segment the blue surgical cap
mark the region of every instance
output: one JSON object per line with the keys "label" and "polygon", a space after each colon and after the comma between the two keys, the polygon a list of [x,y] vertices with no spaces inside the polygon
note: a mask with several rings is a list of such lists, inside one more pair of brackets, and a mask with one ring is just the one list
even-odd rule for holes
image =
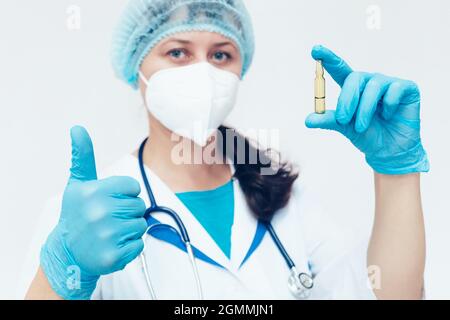
{"label": "blue surgical cap", "polygon": [[234,41],[239,48],[243,64],[242,71],[242,77],[247,72],[252,62],[254,51],[254,38],[251,20],[248,12],[242,0],[131,0],[126,7],[122,17],[114,33],[112,49],[112,61],[114,69],[117,75],[134,88],[138,88],[138,73],[143,61],[150,51],[162,40],[176,33],[194,31],[206,31],[218,33]]}

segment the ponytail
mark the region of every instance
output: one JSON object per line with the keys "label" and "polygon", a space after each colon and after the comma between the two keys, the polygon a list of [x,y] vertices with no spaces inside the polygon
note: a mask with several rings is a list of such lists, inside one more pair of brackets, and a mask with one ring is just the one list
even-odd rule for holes
{"label": "ponytail", "polygon": [[[267,222],[271,219],[278,210],[286,206],[290,198],[293,184],[298,177],[298,173],[294,172],[293,167],[290,163],[286,162],[277,161],[270,157],[269,150],[262,150],[252,145],[248,139],[229,127],[221,126],[219,130],[223,139],[223,153],[225,157],[233,161],[235,168],[234,177],[239,180],[239,184],[244,194],[248,205],[257,218]],[[256,155],[256,163],[249,163],[250,155]],[[237,146],[245,146],[243,155],[239,153],[243,150]],[[232,131],[232,140],[227,139],[230,131]],[[228,152],[233,154],[226,154]]]}

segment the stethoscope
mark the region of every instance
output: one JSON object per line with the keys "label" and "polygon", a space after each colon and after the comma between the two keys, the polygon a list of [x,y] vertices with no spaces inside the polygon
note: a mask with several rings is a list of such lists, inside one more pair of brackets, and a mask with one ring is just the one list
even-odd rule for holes
{"label": "stethoscope", "polygon": [[[167,207],[159,206],[156,201],[145,171],[143,160],[143,154],[148,138],[146,138],[140,146],[138,155],[139,159],[139,165],[142,177],[150,202],[150,206],[145,213],[144,218],[148,219],[150,215],[157,212],[166,214],[172,218],[178,227],[178,230],[171,226],[166,224],[156,224],[149,226],[143,240],[145,245],[150,233],[155,229],[162,228],[167,228],[178,234],[185,246],[186,250],[192,269],[196,284],[196,287],[199,299],[203,299],[203,292],[199,274],[191,242],[186,228],[179,216],[175,211]],[[276,246],[286,262],[290,270],[290,274],[288,280],[288,287],[293,296],[299,299],[304,299],[308,298],[314,283],[313,279],[309,274],[297,271],[296,265],[282,244],[270,222],[263,222]],[[140,256],[143,271],[148,289],[152,299],[157,299],[150,277],[144,248]]]}

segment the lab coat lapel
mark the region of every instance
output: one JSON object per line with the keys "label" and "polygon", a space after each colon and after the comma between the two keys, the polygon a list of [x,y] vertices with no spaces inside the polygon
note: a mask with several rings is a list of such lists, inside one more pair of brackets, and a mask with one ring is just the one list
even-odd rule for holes
{"label": "lab coat lapel", "polygon": [[[198,221],[195,217],[184,205],[169,187],[154,173],[147,167],[145,169],[147,173],[156,201],[159,206],[165,206],[172,209],[179,215],[185,226],[190,238],[192,245],[209,257],[224,267],[230,270],[232,269],[230,261],[218,246],[214,240]],[[173,226],[178,230],[173,220],[167,215],[159,213],[156,213],[152,216],[161,222]]]}
{"label": "lab coat lapel", "polygon": [[232,227],[231,256],[231,263],[233,270],[237,272],[239,269],[241,264],[248,253],[256,233],[256,230],[258,225],[258,221],[248,206],[243,192],[239,185],[239,181],[233,177],[234,189],[234,199],[235,203],[234,210],[234,222]]}

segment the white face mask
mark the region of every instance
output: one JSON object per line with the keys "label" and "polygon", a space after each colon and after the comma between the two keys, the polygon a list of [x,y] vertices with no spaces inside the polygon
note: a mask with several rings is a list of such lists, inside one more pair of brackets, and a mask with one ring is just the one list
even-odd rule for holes
{"label": "white face mask", "polygon": [[147,86],[145,97],[147,108],[166,128],[177,134],[193,141],[202,147],[206,145],[208,139],[223,122],[235,106],[240,80],[234,73],[217,68],[208,63],[204,62],[186,66],[167,69],[156,72],[148,81],[141,72],[141,78]]}

